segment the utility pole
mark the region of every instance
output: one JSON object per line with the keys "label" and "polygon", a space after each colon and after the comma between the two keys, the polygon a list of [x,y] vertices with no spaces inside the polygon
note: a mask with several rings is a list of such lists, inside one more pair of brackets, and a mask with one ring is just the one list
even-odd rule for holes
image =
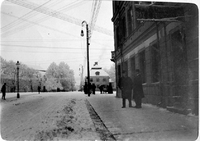
{"label": "utility pole", "polygon": [[[89,41],[89,35],[88,31],[89,33],[88,26],[88,25],[86,21],[83,21],[82,24],[83,27],[84,23],[86,24],[86,28],[87,36],[86,35],[87,43],[87,74],[88,78],[87,76],[88,80],[88,87],[87,91],[89,98],[90,96],[90,73],[89,60],[89,44],[90,46]],[[82,29],[81,32],[81,36],[84,36],[84,33]]]}

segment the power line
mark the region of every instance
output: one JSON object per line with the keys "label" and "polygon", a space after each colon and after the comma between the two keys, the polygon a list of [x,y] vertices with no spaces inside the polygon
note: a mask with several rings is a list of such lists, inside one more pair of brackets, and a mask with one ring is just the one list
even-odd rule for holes
{"label": "power line", "polygon": [[[22,18],[37,10],[39,8],[50,2],[52,0],[50,0],[48,1],[43,4],[36,7],[29,12],[20,17],[21,18]],[[1,28],[1,30],[3,30],[8,27],[14,23],[15,23],[19,20],[18,19],[16,20]]]}
{"label": "power line", "polygon": [[91,11],[92,14],[90,24],[90,31],[91,33],[90,34],[92,35],[93,30],[95,26],[99,11],[101,4],[101,0],[94,0],[93,2],[92,13]]}
{"label": "power line", "polygon": [[[11,16],[19,19],[33,24],[46,28],[57,32],[65,34],[76,37],[77,38],[81,38],[79,37],[74,35],[63,31],[61,31],[57,29],[43,25],[40,24],[35,22],[29,21],[25,19],[14,16],[4,12],[0,12],[3,14]],[[2,37],[8,35],[10,35],[15,32],[11,31],[9,31],[5,33],[2,33]]]}
{"label": "power line", "polygon": [[[11,30],[12,31],[7,31],[7,35],[9,35],[14,34],[27,28],[30,28],[30,24],[28,26],[28,23],[29,21],[27,20],[27,19],[35,17],[35,16],[39,14],[38,13],[36,10],[34,14],[34,12],[30,14],[29,14],[28,18],[26,15],[26,19],[17,17],[19,19],[17,20],[24,19],[24,21],[28,21],[27,24],[26,22],[25,24],[24,24],[19,27],[12,30],[13,26],[14,27],[18,26],[16,25],[17,23],[15,25],[11,25],[8,29],[9,30],[11,29]],[[35,23],[39,23],[48,19],[49,18],[51,17],[47,15],[45,15],[40,18],[35,20],[34,19]],[[72,6],[72,7],[75,6],[77,6],[75,5],[79,6],[81,4],[85,1],[82,0],[80,0],[82,1],[77,3],[77,1],[70,3],[72,4],[70,5],[69,3],[69,6],[67,5],[68,6],[64,6],[64,8],[68,7]],[[54,6],[59,3],[62,1],[60,0],[60,2],[59,1],[52,6]],[[63,9],[60,11],[66,11],[66,9]],[[18,25],[22,23],[23,23],[25,22],[21,22],[19,23],[18,24]],[[52,2],[51,6],[53,4]],[[81,1],[79,0],[77,0],[79,1]],[[74,4],[72,3],[76,3]],[[80,4],[78,5],[76,4],[78,4]],[[68,8],[67,10],[69,10]]]}
{"label": "power line", "polygon": [[[36,11],[50,16],[56,18],[69,22],[75,24],[79,26],[81,26],[82,20],[77,19],[73,17],[67,15],[55,10],[50,9],[45,7],[41,7],[36,9],[35,7],[38,7],[38,5],[34,3],[28,2],[26,0],[26,4],[25,2],[21,2],[12,0],[6,0],[6,1],[17,4],[18,5],[20,5],[27,8],[36,10]],[[94,30],[95,30],[99,32],[103,33],[107,35],[113,36],[113,32],[110,31],[106,29],[101,27],[95,26]]]}
{"label": "power line", "polygon": [[[33,18],[35,16],[39,14],[38,12],[33,9],[33,10],[20,17],[20,18],[24,18],[25,17],[29,19],[29,18]],[[56,1],[50,4],[49,6],[51,6],[51,7],[56,5],[60,3],[61,2],[63,1],[61,0],[57,1],[59,0],[56,0]],[[16,22],[15,21],[1,28],[3,30],[5,27],[10,26],[8,29],[9,29],[15,26],[16,25],[12,25]],[[52,1],[50,0],[49,1],[45,3],[42,5],[37,5],[39,6],[35,8],[35,9],[39,8],[45,4],[45,6],[48,2]],[[70,5],[74,5],[72,4],[78,2],[76,1],[72,2],[68,5],[63,7],[68,7]],[[45,17],[47,16],[42,16],[42,18]],[[20,2],[20,0],[17,1]],[[79,1],[81,0],[77,0]]]}
{"label": "power line", "polygon": [[[71,47],[60,47],[56,46],[52,47],[46,46],[35,46],[21,45],[15,45],[5,44],[1,44],[1,46],[6,46],[17,47],[28,48],[26,47],[31,48],[41,48],[54,49],[81,49],[83,48]],[[97,48],[93,48],[93,49],[102,50],[102,49]]]}
{"label": "power line", "polygon": [[[1,42],[64,42],[73,41],[78,42],[76,41],[81,39],[78,39],[78,36],[77,37],[77,39],[67,39],[69,38],[63,39],[43,39],[45,38],[39,39],[31,39],[17,40],[1,40]],[[93,38],[93,40],[99,40],[97,41],[101,40],[108,41],[112,41],[113,43],[113,39],[107,39]]]}

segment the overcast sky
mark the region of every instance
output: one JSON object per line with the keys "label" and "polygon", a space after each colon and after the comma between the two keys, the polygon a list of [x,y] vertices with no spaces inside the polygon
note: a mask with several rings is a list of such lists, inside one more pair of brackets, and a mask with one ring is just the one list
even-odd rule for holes
{"label": "overcast sky", "polygon": [[[91,20],[96,18],[95,26],[100,30],[92,30],[89,49],[90,55],[90,67],[93,67],[94,62],[98,62],[101,67],[109,69],[113,62],[110,61],[111,53],[114,49],[114,37],[109,33],[113,33],[113,23],[111,22],[112,14],[112,0],[102,0],[98,14],[97,13],[93,19],[92,16],[93,10],[95,6],[93,0],[25,0],[29,3],[25,5],[23,0],[17,0],[22,6],[7,1],[16,1],[14,0],[10,0],[1,2],[1,56],[8,61],[12,60],[15,62],[19,61],[24,64],[38,68],[47,69],[52,62],[58,64],[63,61],[68,64],[70,68],[74,70],[77,83],[78,85],[80,82],[80,73],[79,68],[84,65],[84,76],[87,72],[86,67],[86,26],[82,27],[81,24],[84,20],[89,24]],[[196,3],[196,0],[178,0],[175,2],[187,2]],[[84,29],[85,37],[80,37],[81,29]],[[52,14],[56,10],[60,14]],[[38,9],[42,12],[37,12]],[[28,8],[32,7],[32,9]]]}
{"label": "overcast sky", "polygon": [[[84,19],[88,23],[90,23],[92,18],[92,10],[95,6],[92,0],[28,0],[29,4],[34,8],[30,9],[25,5],[23,1],[20,2],[21,6],[8,1],[1,2],[1,56],[8,61],[12,60],[15,62],[19,61],[30,66],[38,66],[46,70],[53,61],[58,64],[62,61],[66,62],[75,73],[75,77],[78,84],[80,80],[79,71],[80,66],[83,65],[85,69],[85,75],[86,73],[86,26],[81,27],[81,23]],[[113,33],[113,24],[111,20],[112,16],[112,2],[109,0],[103,0],[100,5],[98,14],[92,19],[96,19],[95,26],[98,26],[99,31],[92,30],[89,49],[90,53],[90,66],[91,68],[96,61],[104,68],[109,68],[114,63],[110,61],[111,53],[114,49],[114,39],[113,35],[107,33]],[[50,12],[54,10],[59,11],[61,16],[54,17]],[[85,37],[80,37],[81,29],[84,29]],[[36,11],[40,9],[43,13]],[[44,13],[50,14],[50,16],[45,14]],[[76,24],[80,22],[80,25]]]}

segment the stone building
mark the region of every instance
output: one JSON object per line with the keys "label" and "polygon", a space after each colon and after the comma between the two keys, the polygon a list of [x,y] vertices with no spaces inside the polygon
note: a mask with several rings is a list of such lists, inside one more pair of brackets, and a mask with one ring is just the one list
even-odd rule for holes
{"label": "stone building", "polygon": [[109,77],[108,73],[107,73],[102,69],[103,68],[97,65],[96,65],[92,67],[90,71],[90,81],[92,85],[94,83],[96,86],[96,90],[99,90],[99,86],[103,85],[105,86],[109,85],[109,81],[110,77]]}
{"label": "stone building", "polygon": [[[113,1],[113,15],[112,20],[114,27],[114,35],[115,51],[112,59],[115,63],[116,67],[116,80],[118,81],[122,74],[122,70],[127,71],[129,76],[133,78],[135,69],[140,69],[142,76],[143,84],[143,88],[145,95],[143,102],[153,104],[179,113],[188,114],[194,114],[198,115],[198,47],[198,9],[195,4],[181,3],[142,2],[130,1]],[[121,92],[117,88],[117,97],[121,97]]]}

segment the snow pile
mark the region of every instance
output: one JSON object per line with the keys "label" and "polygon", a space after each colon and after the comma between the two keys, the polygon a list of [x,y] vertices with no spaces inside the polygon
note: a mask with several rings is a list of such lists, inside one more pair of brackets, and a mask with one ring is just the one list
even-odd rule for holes
{"label": "snow pile", "polygon": [[66,105],[62,111],[61,110],[60,120],[57,120],[55,128],[46,131],[42,131],[37,134],[35,139],[38,140],[61,140],[65,139],[72,140],[91,140],[99,139],[92,122],[89,116],[87,111],[85,109],[84,101],[82,100],[77,101],[74,99],[72,99],[67,106]]}
{"label": "snow pile", "polygon": [[66,94],[57,94],[53,95],[49,94],[45,94],[41,95],[34,95],[21,98],[17,100],[11,100],[7,99],[7,101],[1,101],[3,102],[1,127],[1,135],[4,140],[64,140],[101,140],[97,132],[96,134],[95,128],[85,104],[85,98],[71,98],[70,96],[66,96]]}

